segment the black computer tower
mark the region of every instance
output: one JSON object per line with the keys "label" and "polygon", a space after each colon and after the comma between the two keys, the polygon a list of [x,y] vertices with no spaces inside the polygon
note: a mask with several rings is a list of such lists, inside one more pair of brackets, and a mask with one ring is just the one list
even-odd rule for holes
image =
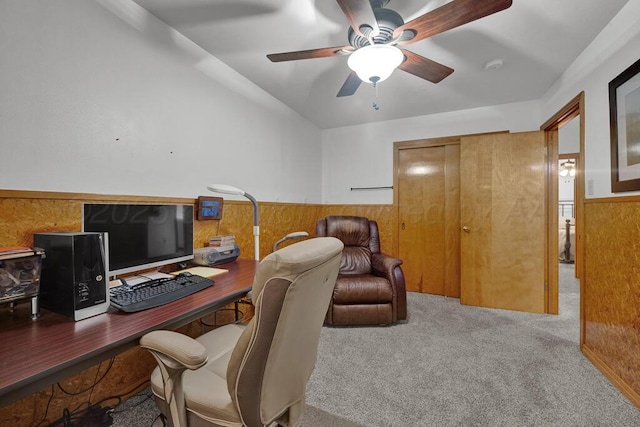
{"label": "black computer tower", "polygon": [[45,257],[42,264],[39,295],[41,307],[72,317],[75,321],[106,312],[109,306],[108,279],[108,272],[104,233],[90,232],[54,232],[34,234],[34,246],[45,250]]}

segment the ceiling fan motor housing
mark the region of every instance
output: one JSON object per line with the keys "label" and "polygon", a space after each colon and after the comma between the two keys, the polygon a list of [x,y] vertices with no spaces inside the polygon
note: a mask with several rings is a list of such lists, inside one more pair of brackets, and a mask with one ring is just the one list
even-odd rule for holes
{"label": "ceiling fan motor housing", "polygon": [[[393,40],[393,33],[395,29],[404,24],[403,18],[396,12],[390,9],[374,6],[378,4],[385,4],[389,1],[380,1],[372,0],[371,2],[374,7],[373,11],[376,18],[379,29],[379,34],[373,37],[373,44],[386,44]],[[348,42],[356,49],[370,45],[369,39],[358,34],[349,26],[348,35]],[[370,28],[365,29],[361,27],[361,31],[368,36],[372,29]]]}
{"label": "ceiling fan motor housing", "polygon": [[266,55],[272,62],[276,62],[327,57],[348,56],[347,65],[352,70],[338,93],[338,97],[353,95],[362,81],[378,82],[389,76],[397,68],[433,83],[438,83],[451,74],[455,70],[403,48],[406,46],[511,7],[514,0],[438,0],[435,8],[405,23],[403,18],[393,10],[385,8],[390,0],[368,0],[369,4],[364,0],[337,0],[350,26],[347,35],[349,46],[328,47]]}

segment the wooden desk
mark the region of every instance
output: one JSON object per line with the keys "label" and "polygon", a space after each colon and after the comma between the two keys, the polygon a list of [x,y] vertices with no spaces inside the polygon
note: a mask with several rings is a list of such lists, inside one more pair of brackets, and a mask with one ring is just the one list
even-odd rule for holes
{"label": "wooden desk", "polygon": [[0,313],[0,407],[8,404],[137,345],[140,337],[155,329],[176,329],[241,298],[251,289],[257,261],[239,259],[234,262],[220,266],[230,271],[214,277],[214,286],[162,306],[134,313],[124,313],[111,308],[106,313],[76,322],[69,318],[46,310],[41,310],[41,316],[35,320],[30,320],[30,304],[21,304],[13,314],[4,308]]}

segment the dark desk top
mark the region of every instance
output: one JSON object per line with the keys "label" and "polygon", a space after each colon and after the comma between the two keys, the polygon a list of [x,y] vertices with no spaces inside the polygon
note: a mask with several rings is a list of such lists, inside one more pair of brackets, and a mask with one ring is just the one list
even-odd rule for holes
{"label": "dark desk top", "polygon": [[23,303],[12,313],[6,308],[0,309],[0,406],[3,406],[137,345],[139,338],[148,332],[159,329],[176,329],[241,298],[250,290],[257,265],[256,261],[239,259],[234,262],[218,266],[229,271],[213,277],[214,286],[162,306],[134,313],[126,313],[110,308],[108,312],[76,322],[65,316],[42,309],[40,317],[33,321],[30,317],[30,304]]}

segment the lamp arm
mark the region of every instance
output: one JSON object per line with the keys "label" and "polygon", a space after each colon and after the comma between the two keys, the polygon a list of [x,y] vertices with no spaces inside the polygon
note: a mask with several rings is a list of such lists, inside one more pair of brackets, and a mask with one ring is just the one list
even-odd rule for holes
{"label": "lamp arm", "polygon": [[254,218],[253,235],[254,233],[254,260],[260,260],[259,253],[259,212],[257,202],[255,198],[248,193],[244,192],[244,196],[251,201],[253,206]]}
{"label": "lamp arm", "polygon": [[259,218],[258,207],[256,199],[251,195],[250,194],[245,192],[244,195],[246,198],[250,200],[253,206],[254,214],[254,226],[258,226],[259,222]]}

